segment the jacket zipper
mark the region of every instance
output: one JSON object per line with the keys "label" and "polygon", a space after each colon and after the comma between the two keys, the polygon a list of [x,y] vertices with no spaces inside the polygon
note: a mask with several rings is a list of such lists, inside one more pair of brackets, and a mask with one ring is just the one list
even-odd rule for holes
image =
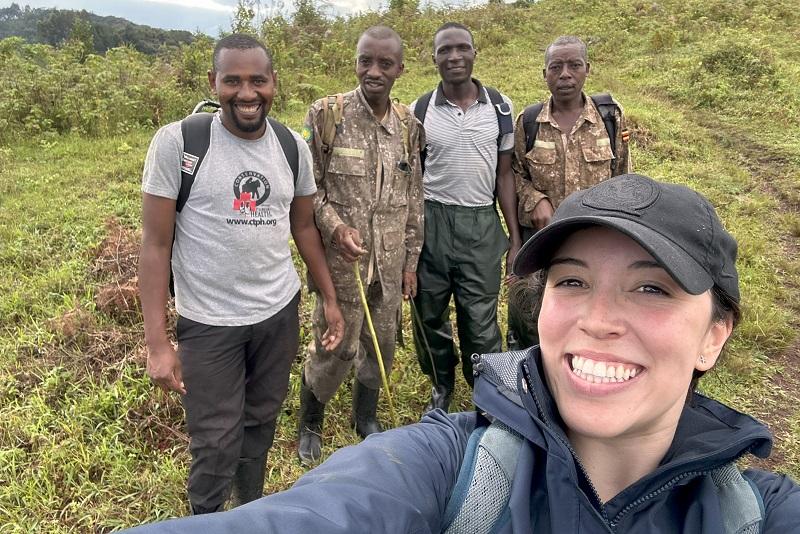
{"label": "jacket zipper", "polygon": [[[552,432],[557,438],[569,451],[573,457],[581,473],[587,482],[592,492],[592,496],[594,499],[595,510],[599,512],[603,521],[607,527],[613,530],[614,526],[611,522],[603,505],[598,492],[576,452],[569,442],[561,437],[557,432]],[[530,373],[527,362],[523,362],[524,375],[524,379],[527,383],[528,388],[530,392],[530,396],[533,400],[537,408],[539,415],[546,426],[552,429],[554,427],[547,418],[537,397],[534,392],[529,379]]]}
{"label": "jacket zipper", "polygon": [[638,498],[624,507],[609,524],[612,529],[616,529],[616,527],[624,516],[633,509],[656,497],[676,484],[687,477],[700,476],[710,473],[712,469],[707,470],[683,472],[676,476],[657,489],[644,496]]}
{"label": "jacket zipper", "polygon": [[[720,464],[712,468],[701,470],[688,471],[677,475],[655,490],[646,495],[639,498],[625,506],[614,518],[609,524],[615,531],[617,526],[625,515],[635,508],[656,497],[682,480],[689,477],[704,476],[710,473],[724,464]],[[734,462],[745,455],[749,453],[753,446],[746,449],[738,456],[731,461]]]}
{"label": "jacket zipper", "polygon": [[[570,452],[574,459],[579,470],[586,480],[592,492],[596,513],[598,510],[605,525],[610,531],[615,532],[622,518],[632,510],[664,492],[685,478],[693,476],[704,476],[724,464],[720,464],[708,469],[690,471],[679,474],[668,481],[659,488],[625,506],[611,521],[597,491],[587,472],[571,444],[556,432],[552,430],[553,426],[546,416],[538,398],[534,393],[534,389],[531,384],[530,373],[527,362],[523,360],[522,364],[524,384],[530,392],[530,397],[535,404],[540,417],[545,425]],[[734,462],[751,452],[755,445],[751,445],[730,461]]]}

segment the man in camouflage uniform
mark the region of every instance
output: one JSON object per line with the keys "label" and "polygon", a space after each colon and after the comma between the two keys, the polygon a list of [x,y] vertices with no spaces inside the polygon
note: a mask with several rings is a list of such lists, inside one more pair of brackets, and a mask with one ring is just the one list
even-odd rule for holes
{"label": "man in camouflage uniform", "polygon": [[[357,44],[356,72],[360,86],[340,98],[330,97],[314,102],[306,118],[304,134],[312,150],[317,188],[315,213],[346,326],[344,338],[336,350],[326,351],[319,338],[326,329],[325,318],[318,307],[313,314],[314,339],[310,344],[303,374],[297,453],[303,463],[313,463],[321,457],[321,432],[325,405],[334,395],[350,369],[355,364],[352,420],[359,435],[363,437],[382,430],[376,419],[376,408],[381,380],[377,358],[361,303],[353,266],[357,262],[387,373],[391,367],[395,345],[395,335],[402,299],[416,295],[416,270],[423,237],[423,205],[421,172],[418,154],[420,127],[404,105],[390,103],[390,92],[394,82],[403,71],[402,42],[396,32],[386,26],[377,26],[364,31]],[[325,114],[341,112],[341,121],[332,140],[324,139]]]}
{"label": "man in camouflage uniform", "polygon": [[536,119],[539,124],[535,142],[531,150],[527,150],[526,134],[522,124],[524,112],[518,115],[515,131],[514,169],[517,177],[518,219],[523,229],[523,239],[527,240],[537,230],[545,226],[562,200],[571,193],[587,188],[613,176],[630,172],[630,163],[628,149],[628,135],[621,107],[617,104],[615,116],[616,128],[615,153],[599,111],[593,101],[582,92],[590,68],[586,45],[577,37],[563,35],[546,48],[543,75],[551,94]]}
{"label": "man in camouflage uniform", "polygon": [[[565,197],[576,191],[585,189],[613,176],[630,172],[630,161],[628,147],[629,134],[626,128],[621,106],[613,100],[616,139],[612,142],[597,106],[582,90],[590,69],[586,45],[576,36],[562,36],[549,45],[545,52],[543,75],[551,95],[535,119],[539,127],[534,141],[527,138],[524,122],[525,110],[516,119],[514,162],[518,201],[518,217],[524,242],[549,222],[555,209]],[[524,286],[512,288],[511,293],[519,298],[509,299],[509,349],[522,348],[538,343],[534,318],[521,313],[515,302],[532,300],[519,294],[528,291],[537,292],[541,284],[536,280],[515,281]]]}

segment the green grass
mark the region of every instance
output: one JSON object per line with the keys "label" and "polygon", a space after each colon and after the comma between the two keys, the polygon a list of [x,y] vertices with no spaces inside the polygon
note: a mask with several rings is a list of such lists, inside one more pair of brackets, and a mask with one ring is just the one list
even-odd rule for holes
{"label": "green grass", "polygon": [[[625,108],[633,138],[633,160],[635,171],[695,187],[710,198],[739,242],[744,319],[730,344],[726,362],[702,382],[707,393],[770,422],[778,438],[775,468],[800,478],[800,383],[794,378],[800,310],[800,265],[797,239],[800,234],[800,135],[796,126],[800,109],[800,47],[791,33],[800,20],[791,0],[729,2],[725,0],[667,0],[657,3],[622,0],[611,11],[603,1],[579,0],[566,12],[563,2],[544,0],[527,9],[499,6],[387,19],[412,46],[394,95],[407,103],[438,82],[427,49],[433,29],[447,18],[462,21],[474,29],[479,52],[475,75],[511,96],[517,110],[547,94],[540,72],[543,47],[558,34],[577,33],[590,41],[589,92],[610,90]],[[90,140],[73,135],[42,135],[0,148],[0,533],[55,532],[104,532],[150,520],[187,514],[184,491],[188,460],[182,410],[174,398],[157,393],[144,375],[143,338],[138,310],[101,306],[101,290],[131,274],[140,222],[139,192],[142,163],[153,130],[134,130],[117,137]],[[294,457],[299,367],[296,361],[269,464],[267,491],[287,488],[303,471]],[[350,90],[357,82],[348,69],[331,76],[320,70],[281,69],[284,96],[281,118],[294,127],[300,126],[310,97],[297,88],[300,80],[324,94]],[[428,381],[418,371],[405,310],[406,349],[399,348],[390,382],[401,422],[416,422],[428,395]],[[327,408],[324,452],[359,441],[349,426],[350,387],[345,384]],[[308,340],[311,300],[305,296],[302,310],[303,346]],[[375,14],[351,21],[348,36],[376,20]],[[460,381],[457,407],[471,408],[466,386]],[[382,403],[379,417],[389,425],[388,407]],[[342,46],[353,47],[350,37],[342,37]]]}

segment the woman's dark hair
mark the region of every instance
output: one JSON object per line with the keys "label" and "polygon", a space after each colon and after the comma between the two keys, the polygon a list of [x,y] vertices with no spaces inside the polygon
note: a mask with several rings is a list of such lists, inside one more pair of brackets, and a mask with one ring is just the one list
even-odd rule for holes
{"label": "woman's dark hair", "polygon": [[538,328],[537,324],[542,301],[544,287],[547,271],[541,270],[517,279],[508,287],[508,328],[516,334],[519,346],[525,348],[539,344]]}
{"label": "woman's dark hair", "polygon": [[[725,320],[730,318],[732,322],[732,329],[735,329],[741,318],[741,308],[739,303],[730,296],[727,292],[715,285],[711,290],[712,300],[712,321],[716,322]],[[699,379],[704,375],[706,371],[695,370],[691,381],[687,400],[691,400],[691,397],[697,386]],[[725,353],[724,347],[720,357],[721,358]]]}

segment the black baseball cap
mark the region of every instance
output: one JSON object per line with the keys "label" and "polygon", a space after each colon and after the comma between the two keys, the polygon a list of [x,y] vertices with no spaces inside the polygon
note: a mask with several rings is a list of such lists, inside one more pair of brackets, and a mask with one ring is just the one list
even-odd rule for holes
{"label": "black baseball cap", "polygon": [[522,246],[514,262],[513,270],[516,275],[526,275],[548,266],[553,255],[571,233],[587,226],[599,225],[615,229],[630,237],[646,250],[677,282],[688,293],[698,295],[717,285],[738,303],[740,296],[736,266],[737,244],[734,238],[725,230],[712,205],[706,198],[686,186],[660,182],[637,174],[626,174],[611,178],[585,190],[576,192],[567,197],[557,209],[549,225],[538,232]]}

